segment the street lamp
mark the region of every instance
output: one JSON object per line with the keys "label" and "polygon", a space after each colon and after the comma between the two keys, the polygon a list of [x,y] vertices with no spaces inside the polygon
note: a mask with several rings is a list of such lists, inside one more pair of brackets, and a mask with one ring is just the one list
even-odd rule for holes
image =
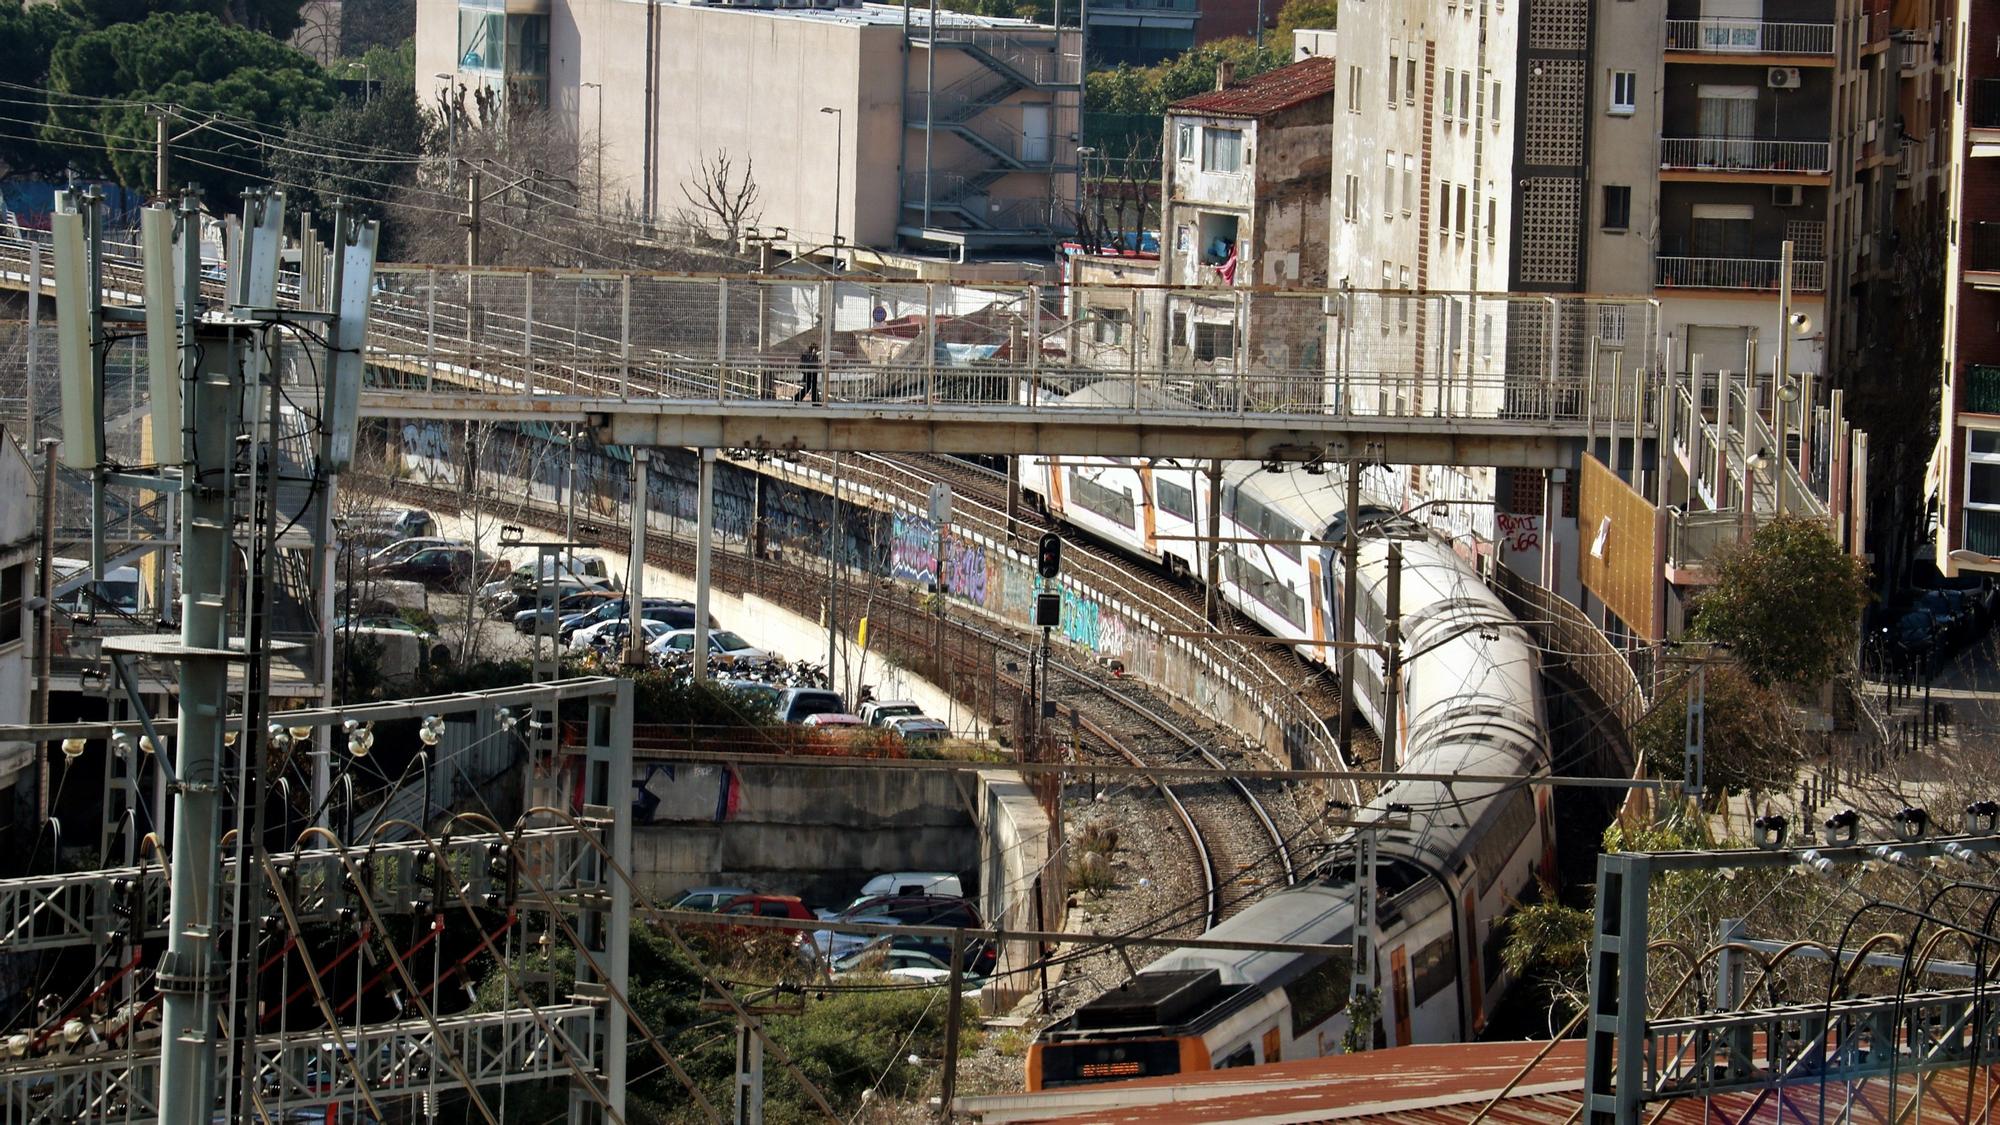
{"label": "street lamp", "polygon": [[602,219],[603,163],[604,139],[602,133],[602,99],[603,87],[601,83],[593,82],[582,82],[581,88],[596,90],[595,181],[595,207],[598,217]]}
{"label": "street lamp", "polygon": [[456,79],[455,72],[437,72],[434,77],[445,83],[446,98],[443,106],[448,122],[448,165],[455,165],[455,157],[457,126],[457,118],[455,100],[453,89]]}
{"label": "street lamp", "polygon": [[838,107],[824,106],[818,111],[823,114],[833,114],[836,118],[836,168],[834,189],[834,217],[832,239],[835,262],[839,263],[841,194],[842,190],[842,173],[844,153],[844,112]]}

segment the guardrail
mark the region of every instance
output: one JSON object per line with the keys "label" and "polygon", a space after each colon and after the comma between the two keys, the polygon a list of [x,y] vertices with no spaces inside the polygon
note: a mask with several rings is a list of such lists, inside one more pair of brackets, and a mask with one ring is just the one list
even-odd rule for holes
{"label": "guardrail", "polygon": [[1834,26],[1830,23],[1803,23],[1770,21],[1748,18],[1711,17],[1698,19],[1671,19],[1666,22],[1667,50],[1733,54],[1787,54],[1832,55],[1834,50]]}
{"label": "guardrail", "polygon": [[1750,171],[1825,173],[1830,169],[1830,142],[1814,141],[1699,136],[1662,138],[1660,142],[1660,160],[1662,168],[1688,170]]}
{"label": "guardrail", "polygon": [[[1656,259],[1658,284],[1663,287],[1682,287],[1776,292],[1780,288],[1781,260],[1776,258],[1729,258],[1661,256]],[[1818,292],[1824,290],[1825,262],[1816,260],[1795,260],[1793,264],[1793,290],[1801,292]]]}

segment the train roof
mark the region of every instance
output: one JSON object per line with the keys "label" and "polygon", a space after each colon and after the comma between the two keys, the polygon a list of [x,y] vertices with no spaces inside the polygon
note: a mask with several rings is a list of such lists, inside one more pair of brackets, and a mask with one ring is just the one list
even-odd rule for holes
{"label": "train roof", "polygon": [[[1205,939],[1318,944],[1340,944],[1346,941],[1352,925],[1352,887],[1344,883],[1311,882],[1274,893],[1230,918],[1203,935]],[[1173,950],[1142,970],[1142,975],[1171,971],[1214,969],[1223,985],[1255,985],[1267,988],[1285,983],[1318,959],[1296,953],[1203,948]]]}
{"label": "train roof", "polygon": [[1317,472],[1300,467],[1271,472],[1256,462],[1232,462],[1224,472],[1224,480],[1306,530],[1307,537],[1320,537],[1335,518],[1344,512],[1345,502],[1343,469],[1338,468]]}

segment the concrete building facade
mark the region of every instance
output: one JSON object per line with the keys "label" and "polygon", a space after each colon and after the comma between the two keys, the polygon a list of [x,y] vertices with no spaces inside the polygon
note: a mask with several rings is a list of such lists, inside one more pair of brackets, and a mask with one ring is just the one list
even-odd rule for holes
{"label": "concrete building facade", "polygon": [[[602,144],[606,195],[652,223],[686,210],[702,159],[724,154],[755,177],[760,229],[784,228],[792,244],[955,249],[1046,245],[1074,213],[1081,33],[1012,20],[942,12],[933,36],[926,8],[874,5],[786,9],[610,0],[418,0],[418,81],[433,91],[448,82],[500,84],[525,91]],[[487,47],[497,35],[504,48],[497,56]],[[505,4],[497,15],[480,5]]]}

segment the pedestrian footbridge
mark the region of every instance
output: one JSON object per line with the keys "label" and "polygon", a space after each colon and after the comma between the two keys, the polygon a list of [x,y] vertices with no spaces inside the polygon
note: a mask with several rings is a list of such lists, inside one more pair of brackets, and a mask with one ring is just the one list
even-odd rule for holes
{"label": "pedestrian footbridge", "polygon": [[[363,415],[386,418],[578,421],[614,443],[782,450],[1042,454],[1535,467],[1567,466],[1587,437],[1648,433],[1657,407],[1658,308],[1648,298],[1124,285],[1048,286],[976,281],[887,281],[846,276],[728,276],[383,265],[378,270],[370,321]],[[28,241],[0,241],[0,287],[54,293],[47,254]],[[137,304],[144,285],[136,261],[112,246],[104,273],[106,291]],[[280,301],[301,304],[295,275]]]}

